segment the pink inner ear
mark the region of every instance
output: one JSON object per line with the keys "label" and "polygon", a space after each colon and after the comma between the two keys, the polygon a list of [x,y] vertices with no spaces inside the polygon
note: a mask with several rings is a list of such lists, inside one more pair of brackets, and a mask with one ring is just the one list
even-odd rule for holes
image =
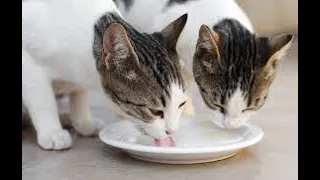
{"label": "pink inner ear", "polygon": [[111,54],[109,53],[108,52],[106,56],[103,61],[103,62],[106,67],[107,71],[110,67],[110,64]]}

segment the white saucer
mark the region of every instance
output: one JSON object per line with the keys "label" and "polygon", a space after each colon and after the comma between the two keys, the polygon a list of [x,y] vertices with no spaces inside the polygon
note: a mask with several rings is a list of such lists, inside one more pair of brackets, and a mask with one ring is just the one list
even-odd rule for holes
{"label": "white saucer", "polygon": [[151,162],[171,164],[187,164],[202,163],[220,160],[228,158],[234,155],[241,149],[255,144],[261,140],[264,134],[262,130],[257,125],[246,125],[236,130],[228,131],[219,129],[214,126],[210,120],[201,120],[190,117],[188,118],[182,118],[181,121],[180,129],[173,137],[177,147],[157,147],[153,146],[153,140],[148,137],[141,135],[130,122],[125,121],[121,121],[109,124],[99,133],[99,138],[105,143],[111,146],[121,149],[126,152],[131,156],[138,159]]}

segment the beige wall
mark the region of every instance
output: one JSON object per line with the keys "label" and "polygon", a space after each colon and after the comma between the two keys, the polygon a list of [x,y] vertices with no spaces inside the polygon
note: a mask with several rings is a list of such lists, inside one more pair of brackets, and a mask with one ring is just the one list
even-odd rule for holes
{"label": "beige wall", "polygon": [[236,0],[238,3],[245,11],[251,20],[256,31],[258,33],[261,35],[266,35],[280,33],[285,32],[289,32],[298,33],[297,24],[298,26],[298,0]]}

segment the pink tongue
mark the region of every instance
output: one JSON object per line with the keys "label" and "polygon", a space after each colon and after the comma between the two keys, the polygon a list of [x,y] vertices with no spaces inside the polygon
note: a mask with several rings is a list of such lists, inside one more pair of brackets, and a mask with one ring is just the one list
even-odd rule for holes
{"label": "pink tongue", "polygon": [[159,147],[174,147],[175,145],[174,141],[173,141],[172,137],[169,137],[165,139],[159,139],[155,138],[154,141],[156,146]]}

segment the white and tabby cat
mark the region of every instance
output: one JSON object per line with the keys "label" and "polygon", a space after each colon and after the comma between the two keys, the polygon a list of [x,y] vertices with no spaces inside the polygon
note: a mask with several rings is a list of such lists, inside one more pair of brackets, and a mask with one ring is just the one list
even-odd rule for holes
{"label": "white and tabby cat", "polygon": [[100,89],[105,92],[108,105],[120,115],[128,119],[132,119],[143,133],[158,139],[164,139],[172,133],[177,130],[182,109],[186,101],[184,81],[181,76],[179,62],[176,50],[176,42],[187,20],[187,15],[182,16],[162,30],[151,34],[140,33],[123,20],[112,0],[29,0],[22,2],[22,99],[30,114],[32,121],[37,133],[38,144],[45,149],[62,149],[69,148],[73,142],[68,131],[63,130],[59,121],[55,98],[55,93],[67,93],[70,97],[70,114],[72,122],[77,131],[84,135],[94,134],[98,128],[93,121],[88,102],[88,88],[92,87]]}
{"label": "white and tabby cat", "polygon": [[150,32],[158,30],[165,24],[180,16],[185,13],[188,13],[188,21],[177,44],[177,51],[188,72],[193,75],[202,97],[205,103],[212,111],[213,116],[212,121],[217,125],[224,128],[235,128],[242,125],[255,113],[262,107],[266,99],[270,86],[273,81],[278,61],[286,52],[292,43],[293,35],[281,35],[273,37],[260,37],[254,34],[252,26],[248,18],[243,11],[234,0],[115,0],[121,13],[131,24],[140,29]]}

